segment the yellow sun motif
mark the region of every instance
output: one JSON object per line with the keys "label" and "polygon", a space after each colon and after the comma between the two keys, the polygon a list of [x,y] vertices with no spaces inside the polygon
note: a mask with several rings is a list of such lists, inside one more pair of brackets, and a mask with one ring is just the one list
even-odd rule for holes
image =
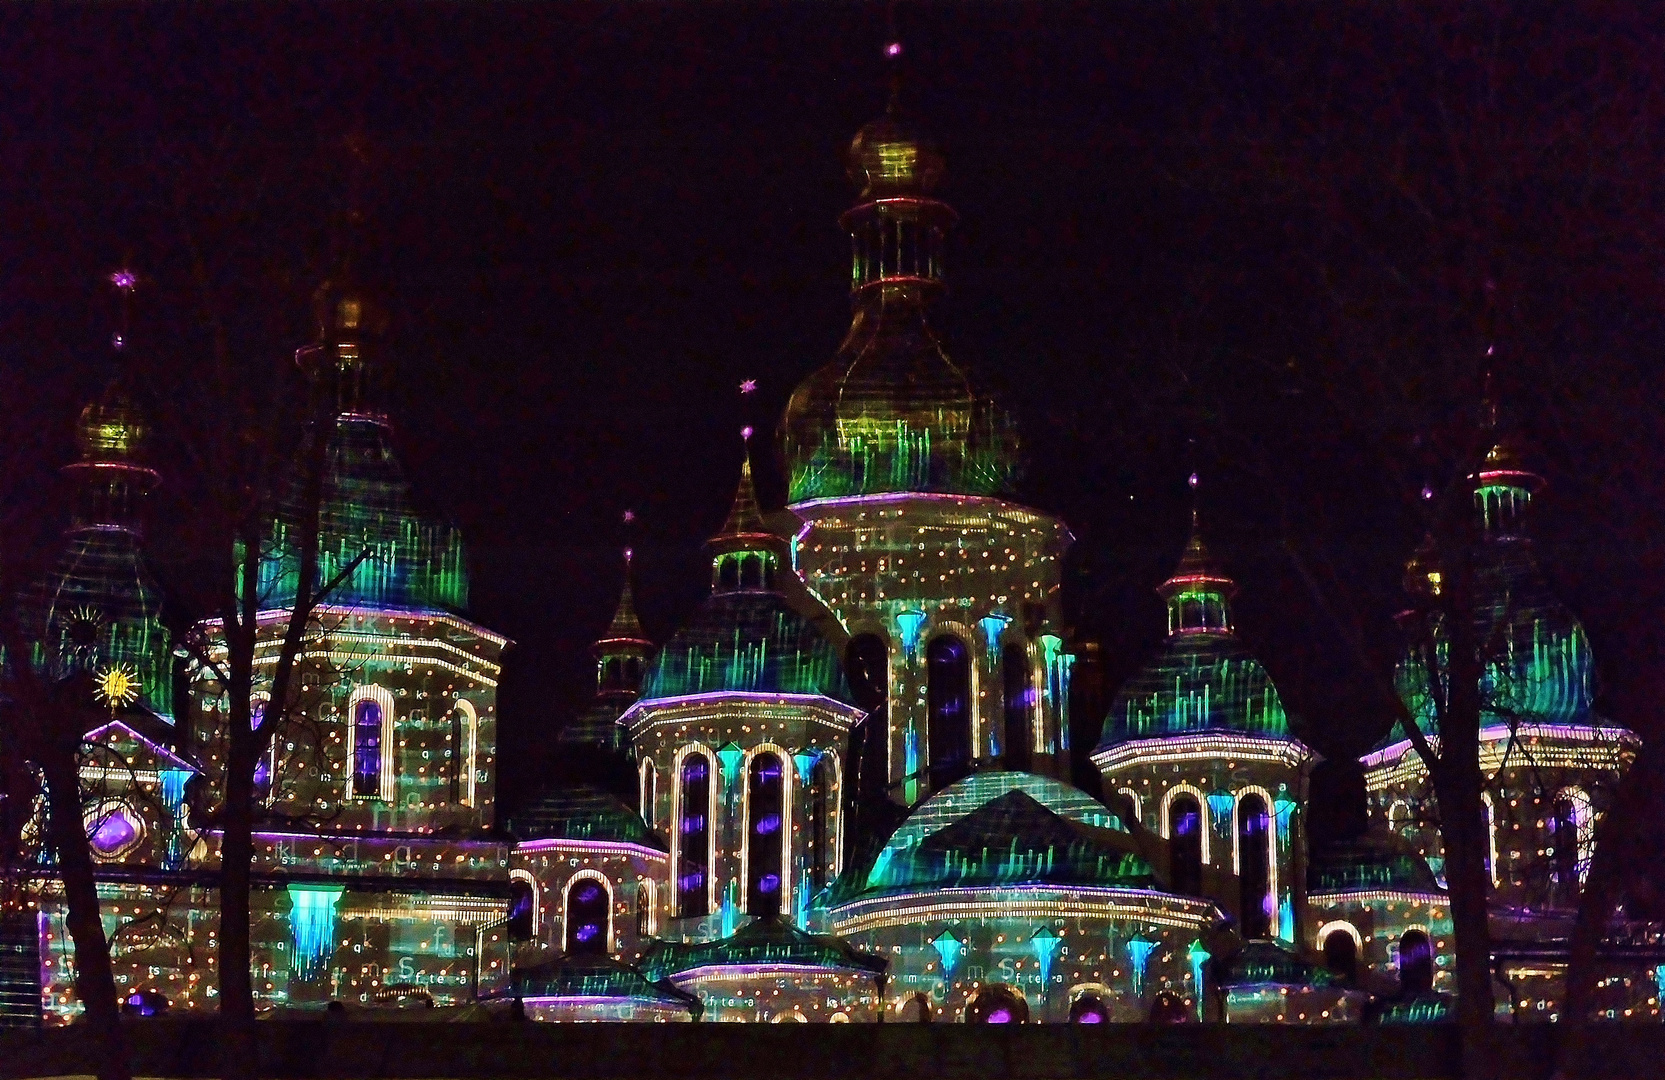
{"label": "yellow sun motif", "polygon": [[140,692],[140,683],[136,670],[126,664],[115,664],[98,673],[95,697],[109,706],[112,712],[137,700]]}

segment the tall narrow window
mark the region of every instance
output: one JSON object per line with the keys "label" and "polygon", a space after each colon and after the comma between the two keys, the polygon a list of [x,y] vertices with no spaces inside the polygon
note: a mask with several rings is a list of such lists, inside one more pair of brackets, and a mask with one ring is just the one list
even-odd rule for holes
{"label": "tall narrow window", "polygon": [[356,704],[353,719],[353,793],[360,798],[379,798],[381,793],[382,753],[382,708],[375,700],[363,699]]}
{"label": "tall narrow window", "polygon": [[508,932],[511,940],[524,941],[532,939],[535,933],[536,909],[536,895],[534,885],[531,881],[515,878],[509,882],[510,894],[508,921]]}
{"label": "tall narrow window", "polygon": [[639,800],[641,817],[650,829],[654,828],[655,822],[656,782],[657,778],[655,766],[651,760],[643,760],[640,778],[640,793]]}
{"label": "tall narrow window", "polygon": [[852,796],[865,803],[882,798],[889,783],[887,705],[889,655],[886,640],[874,634],[862,634],[852,638],[846,650],[846,667],[855,703],[869,715],[852,729],[849,759],[855,771]]}
{"label": "tall narrow window", "polygon": [[968,650],[959,639],[951,635],[941,635],[932,640],[927,651],[928,756],[931,784],[936,790],[944,787],[966,775],[970,770],[972,753],[970,683],[971,676]]}
{"label": "tall narrow window", "polygon": [[1008,644],[1002,649],[1001,662],[1003,671],[1004,715],[1003,749],[1007,768],[1014,770],[1028,770],[1031,766],[1032,737],[1032,709],[1034,693],[1026,649],[1020,645]]}
{"label": "tall narrow window", "polygon": [[709,913],[708,878],[710,867],[710,808],[711,778],[709,760],[702,754],[691,754],[683,759],[679,780],[680,821],[678,842],[680,861],[678,872],[678,912],[683,917],[703,916]]}
{"label": "tall narrow window", "polygon": [[466,778],[465,719],[461,709],[452,709],[449,716],[449,721],[451,740],[451,784],[450,801],[455,804],[463,802],[466,791]]}
{"label": "tall narrow window", "polygon": [[783,765],[780,757],[770,752],[754,756],[749,770],[747,798],[748,814],[747,913],[755,917],[771,917],[781,912],[784,824],[783,819]]}
{"label": "tall narrow window", "polygon": [[1238,806],[1238,846],[1241,926],[1245,937],[1258,938],[1267,936],[1270,932],[1273,901],[1270,891],[1270,862],[1271,850],[1268,813],[1265,802],[1259,795],[1250,794],[1240,800]]}
{"label": "tall narrow window", "polygon": [[607,932],[610,902],[609,891],[605,883],[592,877],[574,879],[569,885],[566,898],[566,952],[573,955],[605,955],[608,950]]}
{"label": "tall narrow window", "polygon": [[638,883],[636,898],[637,916],[637,936],[644,941],[652,935],[654,931],[652,886],[648,881],[644,880]]}
{"label": "tall narrow window", "polygon": [[810,856],[812,886],[819,892],[829,882],[835,862],[833,845],[835,840],[832,826],[833,766],[828,756],[822,755],[811,770],[809,820],[811,850]]}
{"label": "tall narrow window", "polygon": [[1500,882],[1497,848],[1496,806],[1490,792],[1482,792],[1482,799],[1486,840],[1484,851],[1486,873],[1491,885],[1495,886]]}
{"label": "tall narrow window", "polygon": [[1188,793],[1177,797],[1169,804],[1171,883],[1173,891],[1189,895],[1199,895],[1201,890],[1202,850],[1202,818],[1198,801]]}
{"label": "tall narrow window", "polygon": [[1410,929],[1402,935],[1399,945],[1399,959],[1401,990],[1403,994],[1412,995],[1424,993],[1431,989],[1433,984],[1433,954],[1430,940],[1426,933],[1417,929]]}

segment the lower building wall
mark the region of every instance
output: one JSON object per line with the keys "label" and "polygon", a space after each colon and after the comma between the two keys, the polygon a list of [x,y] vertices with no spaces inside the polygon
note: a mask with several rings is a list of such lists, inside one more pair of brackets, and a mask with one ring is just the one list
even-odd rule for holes
{"label": "lower building wall", "polygon": [[704,1008],[701,1020],[721,1022],[877,1022],[883,1007],[878,984],[871,974],[836,971],[808,971],[774,972],[753,969],[745,971],[720,971],[671,978],[676,987],[699,996]]}
{"label": "lower building wall", "polygon": [[526,1000],[523,1004],[527,1018],[536,1021],[554,1023],[626,1022],[688,1022],[694,1019],[687,1008],[668,1004],[629,999],[551,998]]}
{"label": "lower building wall", "polygon": [[1368,995],[1358,991],[1335,987],[1268,984],[1228,988],[1223,993],[1223,1018],[1228,1024],[1283,1023],[1310,1025],[1329,1024],[1355,1024],[1362,1020]]}
{"label": "lower building wall", "polygon": [[[251,953],[257,1009],[278,1006],[320,1007],[333,1000],[372,1005],[430,1000],[434,1005],[460,1005],[507,984],[510,970],[505,898],[357,889],[345,882],[257,888],[252,896]],[[123,998],[149,991],[166,999],[169,1011],[214,1009],[217,1005],[219,908],[216,890],[196,884],[162,885],[106,882],[99,885],[103,926],[110,941],[117,991]],[[28,901],[38,928],[43,1022],[65,1024],[83,1010],[74,993],[73,947],[65,928],[66,907],[54,882]]]}

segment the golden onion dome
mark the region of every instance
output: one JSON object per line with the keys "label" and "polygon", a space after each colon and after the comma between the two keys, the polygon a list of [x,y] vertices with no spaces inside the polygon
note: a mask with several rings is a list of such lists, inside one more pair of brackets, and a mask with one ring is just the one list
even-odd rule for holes
{"label": "golden onion dome", "polygon": [[863,199],[878,199],[908,195],[929,195],[941,181],[945,168],[945,159],[935,141],[916,124],[901,115],[894,102],[885,114],[862,127],[851,143],[847,155],[847,173]]}
{"label": "golden onion dome", "polygon": [[323,283],[314,294],[313,306],[321,340],[325,342],[351,341],[378,338],[386,331],[388,320],[386,308],[375,295],[357,283],[350,274],[340,274]]}
{"label": "golden onion dome", "polygon": [[148,431],[148,422],[119,384],[113,383],[100,399],[87,405],[80,415],[77,426],[77,443],[83,461],[135,461]]}
{"label": "golden onion dome", "polygon": [[1437,597],[1441,592],[1443,579],[1436,544],[1430,533],[1422,541],[1406,564],[1402,584],[1407,593],[1414,597],[1422,598]]}

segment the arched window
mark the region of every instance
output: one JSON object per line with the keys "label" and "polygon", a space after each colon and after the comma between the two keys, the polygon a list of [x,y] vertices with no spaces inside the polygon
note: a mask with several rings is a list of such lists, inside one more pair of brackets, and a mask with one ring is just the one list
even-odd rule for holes
{"label": "arched window", "polygon": [[1238,848],[1240,896],[1240,921],[1244,936],[1254,938],[1268,936],[1272,923],[1271,914],[1275,902],[1270,892],[1270,863],[1271,851],[1269,819],[1265,801],[1257,794],[1248,794],[1238,802]]}
{"label": "arched window", "polygon": [[[276,782],[277,773],[278,731],[269,732],[266,749],[256,766],[253,778],[256,799],[266,806],[271,806],[275,800],[278,786]],[[265,698],[251,702],[251,730],[258,730],[265,717],[268,702]]]}
{"label": "arched window", "polygon": [[1433,986],[1433,954],[1430,940],[1427,934],[1419,929],[1410,929],[1403,934],[1399,943],[1399,960],[1401,991],[1408,996],[1428,992]]}
{"label": "arched window", "polygon": [[816,891],[824,888],[831,878],[835,860],[832,812],[834,793],[834,768],[830,755],[823,754],[815,763],[811,771],[809,813],[811,882]]}
{"label": "arched window", "polygon": [[1033,736],[1032,719],[1034,692],[1025,648],[1015,643],[1004,646],[1001,655],[1004,695],[1004,716],[1003,749],[1006,767],[1013,770],[1026,770],[1030,769]]}
{"label": "arched window", "polygon": [[709,760],[703,753],[691,753],[683,759],[679,780],[680,821],[678,825],[678,845],[680,860],[678,879],[678,911],[683,918],[709,915],[710,826],[711,768]]}
{"label": "arched window", "polygon": [[451,722],[453,742],[452,781],[452,802],[470,807],[475,803],[478,750],[478,720],[473,705],[459,698],[454,704],[451,714]]}
{"label": "arched window", "polygon": [[972,752],[971,725],[971,678],[969,654],[963,643],[953,635],[940,635],[931,641],[927,650],[928,758],[932,788],[941,789],[970,772]]}
{"label": "arched window", "polygon": [[1345,985],[1353,985],[1356,980],[1357,970],[1357,946],[1353,934],[1344,929],[1335,929],[1324,936],[1322,944],[1325,968]]}
{"label": "arched window", "polygon": [[1149,1013],[1149,1022],[1161,1024],[1184,1023],[1191,1019],[1190,1011],[1178,994],[1168,990],[1162,990],[1155,995]]}
{"label": "arched window", "polygon": [[1550,823],[1551,865],[1554,903],[1561,905],[1576,904],[1579,888],[1579,823],[1575,802],[1565,793],[1560,793],[1552,804]]}
{"label": "arched window", "polygon": [[929,1023],[933,1021],[933,1011],[929,997],[922,992],[916,992],[903,1002],[899,1008],[899,1021],[906,1023]]}
{"label": "arched window", "polygon": [[846,670],[856,705],[869,715],[851,731],[849,760],[856,770],[851,797],[870,803],[883,798],[889,783],[889,758],[887,710],[889,651],[886,641],[878,635],[869,633],[853,636],[846,649]]}
{"label": "arched window", "polygon": [[644,940],[652,936],[655,931],[654,920],[652,883],[645,879],[638,883],[636,898],[637,920],[637,938]]}
{"label": "arched window", "polygon": [[717,561],[717,584],[720,590],[731,591],[738,589],[740,585],[739,561],[733,556],[720,556]]}
{"label": "arched window", "polygon": [[772,917],[781,911],[784,836],[786,832],[784,820],[783,765],[780,757],[772,753],[760,753],[752,759],[748,775],[747,806],[748,810],[747,913],[755,917]]}
{"label": "arched window", "polygon": [[639,803],[641,816],[651,831],[655,827],[656,786],[657,776],[655,764],[649,759],[644,759],[641,766]]}
{"label": "arched window", "polygon": [[1114,816],[1131,831],[1133,826],[1139,823],[1139,816],[1137,812],[1135,800],[1130,793],[1119,791],[1111,794],[1106,801]]}
{"label": "arched window", "polygon": [[511,878],[508,920],[508,934],[512,941],[530,941],[535,935],[536,913],[536,891],[534,881],[516,876]]}
{"label": "arched window", "polygon": [[1202,878],[1202,834],[1203,824],[1199,801],[1191,794],[1181,794],[1170,802],[1168,809],[1171,875],[1173,891],[1189,895],[1200,895]]}
{"label": "arched window", "polygon": [[383,717],[381,704],[366,697],[355,704],[353,718],[353,788],[355,796],[361,798],[381,798]]}
{"label": "arched window", "polygon": [[583,876],[570,881],[567,891],[565,924],[566,930],[565,951],[573,955],[605,955],[608,951],[608,929],[610,909],[610,895],[607,883],[592,876]]}

